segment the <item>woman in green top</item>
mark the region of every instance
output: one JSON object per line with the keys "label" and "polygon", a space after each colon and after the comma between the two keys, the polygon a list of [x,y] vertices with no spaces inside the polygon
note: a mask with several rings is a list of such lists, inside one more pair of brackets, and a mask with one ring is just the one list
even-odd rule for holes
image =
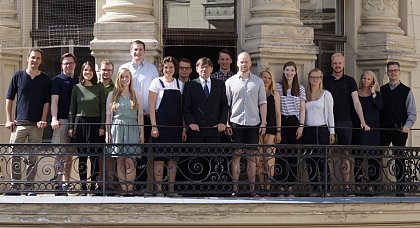
{"label": "woman in green top", "polygon": [[[70,106],[69,117],[70,126],[68,132],[72,143],[104,143],[105,141],[104,134],[105,136],[105,107],[106,99],[103,85],[97,83],[98,81],[94,66],[89,62],[85,62],[82,66],[78,84],[73,87]],[[87,170],[87,159],[90,155],[91,169],[91,178],[90,190],[95,190],[96,186],[95,181],[98,181],[99,166],[99,157],[102,153],[102,146],[96,147],[87,146],[85,147],[78,147],[78,153],[82,155],[79,158],[79,166],[78,168],[80,180],[82,181],[81,190],[86,192],[88,175]]]}

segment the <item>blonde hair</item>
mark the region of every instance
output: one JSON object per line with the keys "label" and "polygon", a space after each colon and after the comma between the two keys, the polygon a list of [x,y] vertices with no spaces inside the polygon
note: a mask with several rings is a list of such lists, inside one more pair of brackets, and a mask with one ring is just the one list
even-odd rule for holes
{"label": "blonde hair", "polygon": [[[321,70],[317,68],[315,68],[309,71],[307,79],[308,80],[307,85],[306,92],[307,90],[306,97],[308,102],[311,101],[312,101],[311,96],[312,92],[316,92],[318,98],[321,97],[322,94],[324,90],[323,87],[323,74]],[[309,83],[310,75],[315,72],[319,72],[321,76],[320,83],[319,88],[318,86],[318,91],[314,91],[312,87],[310,81]]]}
{"label": "blonde hair", "polygon": [[268,88],[268,92],[272,95],[274,96],[276,91],[274,87],[275,83],[274,78],[272,72],[267,69],[268,70],[264,70],[260,72],[259,77],[262,78],[263,74],[264,73],[268,73],[271,77],[271,82]]}
{"label": "blonde hair", "polygon": [[137,108],[138,107],[138,103],[136,95],[132,85],[132,75],[129,69],[125,68],[121,68],[118,72],[113,93],[110,110],[113,112],[116,110],[117,106],[117,101],[118,99],[121,95],[123,88],[121,81],[121,76],[125,71],[129,72],[130,78],[129,92],[130,96],[131,109],[133,110]]}
{"label": "blonde hair", "polygon": [[374,85],[372,85],[375,90],[375,91],[379,91],[379,86],[378,81],[374,72],[370,70],[364,70],[361,75],[359,81],[359,87],[357,88],[362,89],[363,85],[362,80],[363,76],[366,74],[370,76],[372,76],[372,81],[373,79],[372,84]]}

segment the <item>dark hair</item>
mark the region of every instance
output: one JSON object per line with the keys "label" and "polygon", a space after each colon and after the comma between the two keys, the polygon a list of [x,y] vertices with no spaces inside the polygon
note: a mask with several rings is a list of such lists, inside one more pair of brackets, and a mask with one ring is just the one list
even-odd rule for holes
{"label": "dark hair", "polygon": [[136,44],[136,45],[140,45],[139,44],[143,45],[144,51],[145,49],[145,43],[143,41],[139,40],[135,40],[131,43],[130,50],[134,47],[132,46]]}
{"label": "dark hair", "polygon": [[232,52],[230,50],[226,49],[221,49],[219,52],[219,57],[221,52],[222,53],[229,55],[232,59]]}
{"label": "dark hair", "polygon": [[37,52],[41,54],[41,58],[43,61],[44,57],[44,52],[39,48],[33,48],[29,50],[27,57],[29,57],[31,52]]}
{"label": "dark hair", "polygon": [[190,59],[186,58],[179,58],[178,60],[178,64],[180,62],[185,62],[191,65],[189,66],[192,67],[192,63]]}
{"label": "dark hair", "polygon": [[61,64],[65,57],[66,58],[73,58],[73,61],[76,62],[76,57],[71,53],[66,53],[62,55],[60,61]]}
{"label": "dark hair", "polygon": [[400,67],[400,63],[396,61],[391,61],[387,63],[387,70],[389,66],[392,65],[397,65],[399,69]]}
{"label": "dark hair", "polygon": [[295,68],[296,74],[292,82],[291,95],[294,96],[300,96],[300,92],[298,78],[297,66],[296,65],[293,61],[289,61],[285,63],[283,67],[282,79],[281,83],[284,97],[285,96],[287,96],[287,89],[289,89],[288,86],[287,79],[286,79],[284,71],[286,67],[291,66]]}
{"label": "dark hair", "polygon": [[196,63],[196,67],[197,67],[201,65],[205,65],[209,66],[213,68],[213,64],[211,60],[212,59],[210,59],[206,57],[203,57],[199,59]]}
{"label": "dark hair", "polygon": [[93,76],[91,80],[90,80],[92,84],[97,84],[98,80],[96,73],[95,67],[92,62],[87,61],[83,63],[81,67],[81,70],[79,78],[79,82],[82,84],[83,84],[85,80],[83,76],[83,71],[86,66],[90,66],[93,73]]}
{"label": "dark hair", "polygon": [[174,76],[178,71],[178,63],[177,59],[171,56],[168,56],[164,57],[160,64],[160,70],[163,75],[163,68],[166,63],[171,62],[174,64],[175,69]]}

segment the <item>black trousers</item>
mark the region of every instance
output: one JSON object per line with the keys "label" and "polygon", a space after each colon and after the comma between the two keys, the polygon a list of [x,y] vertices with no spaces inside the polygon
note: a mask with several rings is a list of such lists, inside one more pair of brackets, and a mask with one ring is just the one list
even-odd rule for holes
{"label": "black trousers", "polygon": [[[396,166],[395,172],[396,182],[403,183],[409,182],[410,178],[407,171],[408,167],[406,167],[406,161],[405,157],[407,156],[407,152],[403,150],[395,150],[393,151],[395,158],[395,168]],[[384,130],[381,134],[381,146],[388,146],[392,143],[393,146],[405,146],[408,137],[408,133],[404,133],[398,130]],[[396,191],[402,191],[406,190],[407,185],[401,184],[396,187]]]}

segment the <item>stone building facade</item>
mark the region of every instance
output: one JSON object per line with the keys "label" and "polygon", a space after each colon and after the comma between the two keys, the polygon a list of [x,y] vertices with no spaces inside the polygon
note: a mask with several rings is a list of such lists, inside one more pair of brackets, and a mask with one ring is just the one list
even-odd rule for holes
{"label": "stone building facade", "polygon": [[[344,11],[335,13],[343,19],[343,48],[346,58],[346,74],[358,77],[363,69],[369,69],[377,73],[380,83],[386,83],[386,62],[391,61],[400,61],[402,81],[413,89],[416,99],[420,102],[420,79],[416,78],[420,73],[420,1],[410,0],[356,0],[352,1],[334,0],[315,1],[311,0],[256,0],[242,1],[226,0],[188,1],[184,0],[172,1],[168,1],[138,0],[96,0],[95,22],[93,26],[93,38],[90,42],[90,51],[97,61],[107,58],[111,59],[117,67],[121,64],[130,60],[128,51],[130,42],[135,39],[142,39],[146,44],[146,59],[156,64],[165,53],[166,32],[170,30],[172,21],[168,19],[168,15],[179,19],[180,27],[195,23],[196,27],[204,25],[208,28],[215,28],[223,26],[235,26],[235,51],[249,51],[253,60],[253,71],[256,72],[269,67],[279,80],[283,64],[291,59],[297,63],[300,78],[303,82],[307,72],[318,64],[320,53],[320,44],[316,42],[318,34],[314,31],[314,26],[309,26],[304,16],[304,9],[310,9],[318,4],[341,6]],[[21,1],[11,0],[3,0],[0,14],[0,93],[5,95],[12,73],[25,67],[26,51],[33,46],[37,46],[37,42],[33,40],[35,23],[33,17],[34,11],[33,6],[36,1],[28,0]],[[409,145],[419,146],[420,131],[411,131]],[[0,131],[0,141],[6,143],[9,138],[9,133],[3,127]],[[196,9],[191,11],[181,8],[191,4],[198,4]],[[203,18],[185,18],[185,15],[193,15],[197,13],[203,14]],[[328,12],[321,12],[322,20],[328,21]],[[5,123],[5,111],[1,110],[0,119]],[[198,10],[200,6],[203,10]]]}

